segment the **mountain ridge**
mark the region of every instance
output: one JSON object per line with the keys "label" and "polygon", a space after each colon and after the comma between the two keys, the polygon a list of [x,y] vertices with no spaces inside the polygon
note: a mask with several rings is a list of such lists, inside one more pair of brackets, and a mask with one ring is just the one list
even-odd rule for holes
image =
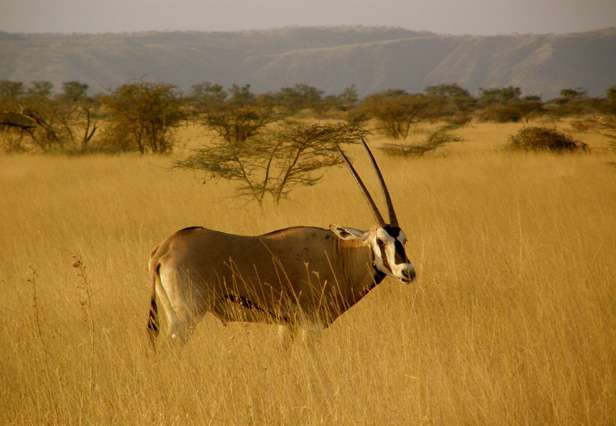
{"label": "mountain ridge", "polygon": [[423,90],[429,84],[456,83],[472,91],[487,87],[520,86],[525,93],[553,97],[563,88],[577,87],[585,89],[592,95],[602,95],[609,86],[616,84],[616,27],[583,32],[561,34],[465,35],[438,34],[395,27],[288,27],[269,30],[251,30],[234,32],[162,31],[127,33],[28,34],[0,32],[0,78],[20,81],[49,80],[58,88],[63,81],[78,80],[88,83],[93,91],[110,90],[121,84],[142,79],[172,83],[184,89],[205,80],[228,86],[233,83],[250,84],[257,91],[275,90],[296,84],[309,84],[330,93],[337,93],[354,83],[361,95],[387,89]]}

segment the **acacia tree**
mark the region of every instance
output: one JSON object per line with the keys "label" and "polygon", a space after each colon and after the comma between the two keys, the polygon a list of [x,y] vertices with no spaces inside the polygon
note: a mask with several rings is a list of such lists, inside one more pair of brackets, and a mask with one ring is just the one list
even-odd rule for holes
{"label": "acacia tree", "polygon": [[181,100],[175,86],[162,83],[141,82],[123,85],[110,94],[102,98],[103,107],[111,124],[105,131],[104,139],[107,145],[122,151],[138,150],[142,155],[148,151],[159,154],[170,152],[174,142],[172,132],[185,120],[185,114],[181,107]]}
{"label": "acacia tree", "polygon": [[455,84],[441,84],[427,87],[424,92],[426,96],[430,99],[431,107],[434,111],[433,115],[446,120],[460,123],[465,122],[470,120],[470,115],[476,106],[477,101],[468,91]]}
{"label": "acacia tree", "polygon": [[32,120],[37,125],[28,133],[31,139],[31,143],[39,148],[44,152],[48,152],[61,150],[68,140],[68,135],[65,134],[59,104],[56,99],[52,99],[53,84],[47,81],[33,81],[21,99],[20,105],[21,113]]}
{"label": "acacia tree", "polygon": [[5,80],[0,80],[0,134],[2,137],[0,141],[2,148],[7,152],[23,152],[26,148],[23,140],[28,136],[28,132],[37,127],[32,119],[23,115],[20,105],[21,100],[25,92],[25,88],[23,83],[19,81]]}
{"label": "acacia tree", "polygon": [[19,110],[19,105],[25,93],[25,88],[23,83],[19,81],[5,80],[0,80],[0,112],[13,112]]}
{"label": "acacia tree", "polygon": [[196,114],[201,116],[204,124],[229,144],[240,144],[254,136],[270,123],[279,119],[281,115],[275,112],[271,104],[264,102],[250,91],[250,85],[241,86],[234,84],[226,91],[221,86],[204,83],[193,87],[192,95],[193,103],[192,104]]}
{"label": "acacia tree", "polygon": [[223,86],[209,82],[203,82],[191,86],[191,90],[187,98],[187,100],[192,109],[191,113],[194,115],[201,113],[212,111],[219,107],[224,103],[228,96],[228,93]]}
{"label": "acacia tree", "polygon": [[275,121],[276,117],[271,109],[255,105],[241,105],[237,106],[229,104],[225,104],[205,115],[205,124],[227,142],[233,144],[240,144],[254,136],[269,123]]}
{"label": "acacia tree", "polygon": [[478,103],[482,110],[479,115],[479,118],[484,121],[505,122],[517,122],[524,119],[528,121],[530,118],[547,112],[544,108],[544,104],[540,96],[532,95],[526,96],[522,96],[522,90],[518,87],[511,86],[502,88],[481,89],[478,99]]}
{"label": "acacia tree", "polygon": [[177,163],[177,167],[200,169],[206,172],[206,176],[240,181],[242,184],[238,190],[241,195],[249,195],[261,202],[267,192],[265,184],[259,182],[257,176],[262,166],[256,159],[267,157],[267,139],[263,134],[265,127],[277,119],[271,104],[260,102],[250,89],[250,85],[241,86],[234,84],[227,93],[221,86],[206,83],[193,87],[193,98],[201,101],[193,103],[197,113],[202,115],[203,123],[219,137],[214,144],[201,148],[188,158]]}
{"label": "acacia tree", "polygon": [[522,94],[520,87],[508,86],[509,87],[499,88],[480,89],[480,94],[478,98],[478,103],[483,107],[496,104],[501,105],[510,103],[519,100]]}
{"label": "acacia tree", "polygon": [[81,152],[87,151],[91,141],[97,129],[97,122],[96,115],[99,104],[96,99],[88,96],[87,92],[89,88],[87,84],[77,81],[68,81],[63,84],[63,92],[58,98],[61,111],[61,123],[65,132],[71,140],[78,148]]}
{"label": "acacia tree", "polygon": [[63,83],[63,93],[59,95],[52,94],[53,86],[50,82],[42,81],[36,81],[26,88],[19,82],[0,82],[0,121],[5,139],[5,149],[12,151],[25,151],[29,149],[37,149],[44,152],[72,150],[77,149],[84,150],[94,135],[96,128],[95,114],[97,106],[95,100],[87,96],[88,85],[75,81]]}
{"label": "acacia tree", "polygon": [[[277,204],[297,186],[315,186],[323,176],[317,172],[323,168],[333,166],[342,163],[337,146],[341,144],[355,143],[364,133],[361,128],[347,124],[308,124],[301,122],[288,120],[274,135],[274,149],[270,151],[270,157],[276,160],[274,169],[275,177],[270,180],[269,190]],[[272,170],[271,163],[268,158],[266,172]]]}
{"label": "acacia tree", "polygon": [[380,130],[389,137],[395,139],[406,139],[412,126],[422,120],[431,116],[430,110],[431,106],[430,98],[422,94],[409,94],[404,91],[389,91],[370,96],[362,102],[361,108],[368,116],[376,118],[378,122]]}
{"label": "acacia tree", "polygon": [[273,94],[274,102],[278,105],[285,109],[287,113],[292,114],[303,109],[309,108],[318,111],[321,107],[323,92],[315,87],[303,84],[296,84],[295,86],[282,88],[277,92]]}
{"label": "acacia tree", "polygon": [[546,107],[550,117],[556,120],[569,116],[577,116],[594,111],[595,110],[594,99],[588,97],[585,90],[568,88],[560,91],[560,96],[550,101]]}
{"label": "acacia tree", "polygon": [[1,128],[5,137],[5,149],[12,151],[25,151],[31,149],[37,149],[44,152],[58,151],[64,148],[70,140],[62,124],[63,112],[57,99],[52,96],[53,84],[46,81],[35,81],[25,88],[22,83],[3,81],[0,90],[2,101],[2,111],[0,115]]}
{"label": "acacia tree", "polygon": [[336,144],[351,143],[357,140],[363,130],[346,124],[308,124],[296,121],[286,121],[279,124],[277,128],[268,132],[262,132],[242,141],[220,138],[217,143],[199,149],[186,159],[176,163],[177,167],[194,169],[203,171],[207,178],[222,178],[238,182],[237,195],[252,198],[261,204],[268,193],[277,204],[298,186],[309,186],[317,184],[323,176],[317,173],[322,168],[329,167],[340,163]]}
{"label": "acacia tree", "polygon": [[427,153],[433,151],[442,146],[454,142],[460,142],[464,140],[460,137],[451,133],[451,132],[465,125],[454,122],[450,122],[441,125],[425,134],[424,140],[419,143],[410,144],[404,143],[386,143],[380,148],[387,154],[395,156],[412,156],[417,157],[422,156]]}
{"label": "acacia tree", "polygon": [[338,108],[344,111],[348,111],[355,107],[359,99],[358,91],[356,87],[353,83],[352,85],[345,87],[341,93],[336,96],[336,103]]}

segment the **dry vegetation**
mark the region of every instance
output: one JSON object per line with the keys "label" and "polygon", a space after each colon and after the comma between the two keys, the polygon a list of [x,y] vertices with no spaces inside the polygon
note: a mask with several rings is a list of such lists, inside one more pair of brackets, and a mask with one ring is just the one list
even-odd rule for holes
{"label": "dry vegetation", "polygon": [[[231,189],[224,181],[202,184],[195,173],[170,168],[170,159],[132,156],[51,157],[25,156],[0,157],[0,246],[0,424],[610,424],[616,417],[616,172],[614,154],[602,149],[607,142],[597,135],[585,135],[593,154],[564,156],[496,151],[520,125],[481,124],[458,131],[464,141],[419,159],[400,159],[379,154],[410,242],[409,256],[418,268],[419,280],[409,287],[387,280],[309,346],[297,342],[288,350],[279,348],[276,327],[238,324],[224,328],[210,316],[201,323],[193,340],[183,350],[150,354],[145,330],[149,292],[144,263],[152,247],[176,229],[197,223],[231,232],[255,234],[295,224],[369,226],[370,214],[349,174],[341,167],[329,170],[322,185],[298,190],[278,207],[246,205],[224,195]],[[370,170],[357,155],[362,170]]]}

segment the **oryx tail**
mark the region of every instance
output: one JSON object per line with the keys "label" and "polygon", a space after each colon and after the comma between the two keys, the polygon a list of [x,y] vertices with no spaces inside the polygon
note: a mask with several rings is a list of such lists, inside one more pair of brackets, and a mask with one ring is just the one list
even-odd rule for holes
{"label": "oryx tail", "polygon": [[158,309],[156,299],[156,281],[160,279],[159,272],[159,266],[161,265],[156,265],[152,271],[151,269],[151,284],[152,288],[150,306],[148,321],[147,326],[149,339],[152,346],[155,350],[155,341],[159,334],[160,324],[158,316]]}

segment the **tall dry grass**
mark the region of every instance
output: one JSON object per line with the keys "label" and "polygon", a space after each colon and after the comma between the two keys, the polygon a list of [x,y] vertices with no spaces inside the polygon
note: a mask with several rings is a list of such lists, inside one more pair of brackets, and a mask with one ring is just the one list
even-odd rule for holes
{"label": "tall dry grass", "polygon": [[[169,159],[146,157],[0,157],[0,423],[26,424],[610,424],[616,417],[616,172],[614,155],[601,152],[578,157],[503,153],[477,147],[498,145],[504,139],[502,126],[482,125],[465,131],[495,135],[483,142],[467,137],[469,149],[462,142],[446,155],[404,160],[379,156],[410,242],[409,256],[417,266],[419,281],[409,286],[387,280],[322,334],[321,339],[308,346],[296,342],[288,351],[279,347],[275,326],[235,324],[225,327],[207,316],[188,345],[179,351],[150,352],[145,331],[149,293],[145,262],[152,247],[176,229],[197,224],[237,233],[254,234],[297,224],[327,226],[329,222],[366,228],[373,222],[357,188],[344,169],[331,170],[321,185],[298,191],[278,208],[257,206],[230,198],[232,188],[224,182],[201,184],[197,174],[169,169]],[[368,163],[356,155],[361,170],[369,170]]]}

